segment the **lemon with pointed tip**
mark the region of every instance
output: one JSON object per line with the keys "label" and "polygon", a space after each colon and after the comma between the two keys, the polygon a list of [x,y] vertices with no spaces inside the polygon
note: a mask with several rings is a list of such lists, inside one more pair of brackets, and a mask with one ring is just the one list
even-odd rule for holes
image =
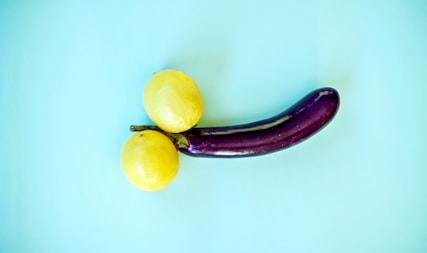
{"label": "lemon with pointed tip", "polygon": [[203,103],[201,94],[197,85],[189,76],[180,71],[168,69],[154,73],[145,86],[143,93],[143,101],[146,112],[152,121],[159,127],[165,131],[173,133],[178,133],[188,130],[196,125],[202,115],[203,109]]}
{"label": "lemon with pointed tip", "polygon": [[140,189],[150,191],[154,191],[162,189],[169,185],[177,175],[179,164],[178,151],[170,139],[160,132],[152,130],[145,130],[134,134],[123,144],[121,155],[121,165],[125,175],[133,185]]}

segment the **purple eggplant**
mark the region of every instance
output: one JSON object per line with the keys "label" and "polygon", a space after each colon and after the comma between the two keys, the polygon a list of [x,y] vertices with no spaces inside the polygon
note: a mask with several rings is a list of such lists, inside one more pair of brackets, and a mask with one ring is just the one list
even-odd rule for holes
{"label": "purple eggplant", "polygon": [[[310,93],[288,109],[277,115],[267,119],[251,123],[232,126],[218,127],[193,128],[185,132],[179,133],[168,133],[164,132],[174,143],[177,148],[183,153],[191,156],[200,157],[243,157],[263,155],[278,151],[299,143],[315,134],[332,120],[338,110],[339,102],[339,94],[334,88],[320,88]],[[141,131],[147,129],[155,129],[161,131],[156,126],[136,126],[131,126],[131,131]]]}

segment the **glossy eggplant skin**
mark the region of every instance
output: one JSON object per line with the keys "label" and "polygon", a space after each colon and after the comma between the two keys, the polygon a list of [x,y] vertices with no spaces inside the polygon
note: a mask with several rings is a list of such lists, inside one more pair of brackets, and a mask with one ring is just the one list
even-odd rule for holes
{"label": "glossy eggplant skin", "polygon": [[332,88],[320,88],[310,93],[288,109],[277,115],[267,119],[246,124],[222,127],[198,128],[193,128],[181,134],[185,137],[187,144],[178,148],[184,154],[197,157],[245,157],[262,155],[278,151],[287,148],[300,142],[308,138],[316,133],[329,123],[334,117],[338,109],[340,100],[338,92]]}

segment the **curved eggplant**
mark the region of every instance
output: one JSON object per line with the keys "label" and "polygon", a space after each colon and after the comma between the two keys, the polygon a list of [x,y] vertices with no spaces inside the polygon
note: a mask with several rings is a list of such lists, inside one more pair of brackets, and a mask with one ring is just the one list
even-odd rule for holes
{"label": "curved eggplant", "polygon": [[[296,144],[308,138],[316,133],[332,120],[338,110],[339,104],[339,94],[334,88],[320,88],[310,93],[288,109],[277,115],[267,119],[246,124],[232,126],[199,128],[193,128],[185,132],[179,133],[165,133],[182,153],[192,156],[201,157],[244,157],[261,155],[270,153],[284,149]],[[159,129],[153,126],[131,126],[131,131],[141,131],[147,129]]]}

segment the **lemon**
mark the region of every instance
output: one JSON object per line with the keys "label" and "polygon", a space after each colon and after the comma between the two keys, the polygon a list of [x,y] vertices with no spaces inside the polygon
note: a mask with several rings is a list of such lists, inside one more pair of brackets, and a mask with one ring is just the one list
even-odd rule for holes
{"label": "lemon", "polygon": [[178,152],[172,141],[163,134],[157,131],[151,130],[144,130],[133,135],[123,144],[121,155],[121,165],[125,175],[133,185],[142,190],[153,191],[159,190],[164,188],[173,181],[178,171],[179,163]]}
{"label": "lemon", "polygon": [[143,93],[143,101],[146,112],[152,121],[159,127],[165,131],[173,133],[177,133],[185,131],[196,125],[202,115],[203,109],[203,103],[201,94],[197,85],[188,75],[176,70],[163,70],[153,74],[145,86]]}

